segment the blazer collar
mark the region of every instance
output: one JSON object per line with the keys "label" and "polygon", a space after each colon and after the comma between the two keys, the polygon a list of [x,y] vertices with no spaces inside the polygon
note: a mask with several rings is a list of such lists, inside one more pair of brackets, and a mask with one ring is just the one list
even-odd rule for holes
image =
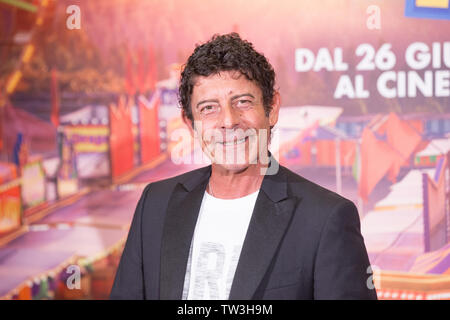
{"label": "blazer collar", "polygon": [[[254,295],[265,274],[268,269],[292,217],[295,208],[300,199],[289,195],[285,169],[280,166],[278,172],[273,175],[265,175],[256,202],[230,292],[230,299],[251,299]],[[175,188],[170,198],[165,220],[163,231],[161,250],[160,293],[160,299],[181,299],[191,242],[201,204],[211,172],[211,166],[207,166],[184,175]],[[272,162],[276,160],[270,154]],[[270,165],[279,165],[277,162]]]}

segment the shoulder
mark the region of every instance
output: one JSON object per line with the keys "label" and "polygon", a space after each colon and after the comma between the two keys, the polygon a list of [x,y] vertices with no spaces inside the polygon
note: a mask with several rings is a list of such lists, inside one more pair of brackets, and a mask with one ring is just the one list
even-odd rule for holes
{"label": "shoulder", "polygon": [[288,185],[288,189],[292,196],[300,198],[302,207],[307,208],[314,211],[316,216],[320,216],[326,219],[334,211],[357,211],[356,207],[352,201],[342,196],[337,193],[303,177],[300,175],[283,166],[279,166],[285,176]]}
{"label": "shoulder", "polygon": [[319,199],[329,201],[334,203],[344,201],[351,201],[346,198],[333,191],[322,186],[312,181],[305,178],[298,174],[283,166],[280,166],[280,170],[283,170],[283,174],[286,176],[286,180],[288,184],[289,188],[293,194],[301,195],[302,196],[306,196],[315,200]]}
{"label": "shoulder", "polygon": [[166,195],[170,195],[178,183],[182,183],[183,184],[195,182],[206,174],[207,174],[210,169],[210,166],[206,166],[198,169],[193,170],[168,178],[152,182],[147,185],[144,190],[143,195],[150,194],[154,197],[163,197]]}
{"label": "shoulder", "polygon": [[142,222],[143,224],[155,226],[160,224],[163,220],[167,210],[171,198],[174,191],[180,183],[186,188],[186,185],[198,183],[196,182],[206,174],[208,174],[207,167],[204,167],[199,169],[194,170],[175,176],[169,178],[156,181],[147,184],[140,197],[138,208],[142,216]]}

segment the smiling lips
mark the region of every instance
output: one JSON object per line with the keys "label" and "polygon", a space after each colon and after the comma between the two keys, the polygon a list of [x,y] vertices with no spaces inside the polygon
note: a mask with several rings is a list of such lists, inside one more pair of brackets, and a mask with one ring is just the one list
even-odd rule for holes
{"label": "smiling lips", "polygon": [[245,137],[240,139],[238,139],[236,138],[232,140],[228,141],[217,141],[216,143],[220,144],[224,146],[229,146],[238,145],[244,143],[247,139],[248,141],[248,136]]}

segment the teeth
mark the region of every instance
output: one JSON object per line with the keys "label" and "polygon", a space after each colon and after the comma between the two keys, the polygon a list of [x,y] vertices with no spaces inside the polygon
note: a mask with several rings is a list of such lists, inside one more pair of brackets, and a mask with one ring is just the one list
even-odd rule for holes
{"label": "teeth", "polygon": [[222,142],[221,143],[225,146],[229,146],[242,143],[245,142],[246,138],[244,138],[236,141]]}

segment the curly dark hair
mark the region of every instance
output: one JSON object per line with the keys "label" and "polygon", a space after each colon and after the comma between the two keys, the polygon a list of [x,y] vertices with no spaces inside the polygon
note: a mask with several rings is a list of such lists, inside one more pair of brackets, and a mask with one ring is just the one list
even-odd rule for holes
{"label": "curly dark hair", "polygon": [[273,68],[263,54],[257,52],[253,47],[252,43],[240,38],[239,34],[235,33],[220,35],[216,34],[207,42],[197,46],[183,67],[179,90],[179,102],[187,118],[193,122],[193,118],[191,106],[191,97],[196,76],[208,76],[219,73],[221,71],[238,71],[247,77],[247,79],[256,83],[262,91],[263,101],[266,116],[268,117],[274,97],[275,73]]}

